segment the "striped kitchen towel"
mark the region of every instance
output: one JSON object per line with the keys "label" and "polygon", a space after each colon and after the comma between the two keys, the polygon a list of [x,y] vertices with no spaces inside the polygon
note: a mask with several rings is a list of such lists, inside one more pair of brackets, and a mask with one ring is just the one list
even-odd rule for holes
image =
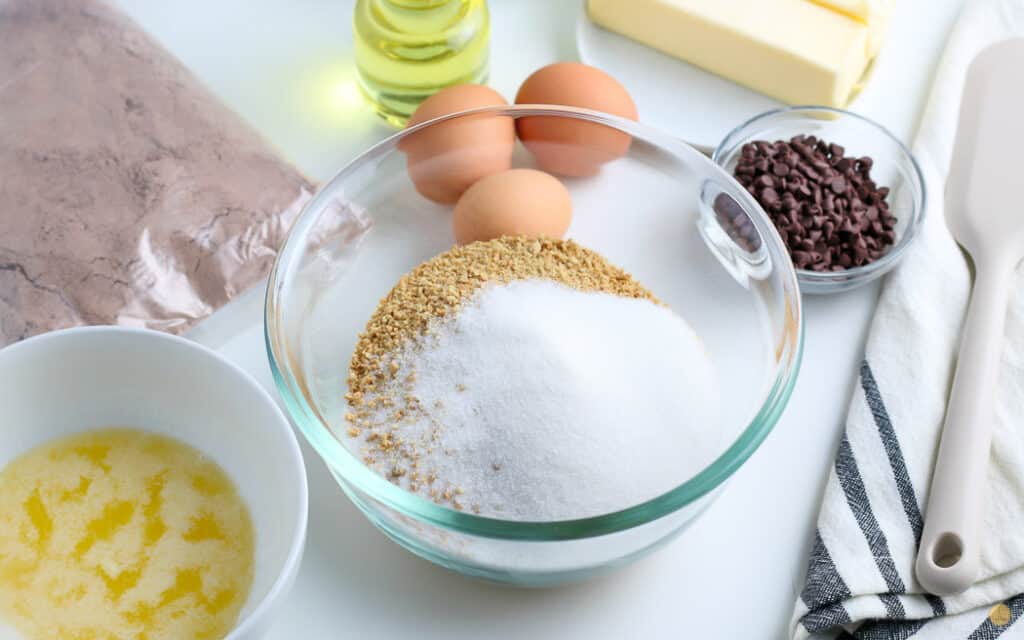
{"label": "striped kitchen towel", "polygon": [[[927,181],[928,209],[923,231],[903,263],[887,280],[870,331],[866,353],[840,445],[827,485],[810,555],[806,584],[798,598],[792,623],[792,638],[921,639],[961,639],[1024,638],[1024,563],[1024,281],[1018,280],[1007,317],[1006,340],[1001,366],[984,530],[988,533],[979,582],[961,595],[940,598],[923,593],[912,570],[922,529],[926,501],[970,285],[969,266],[944,225],[943,196],[966,69],[977,53],[990,44],[1011,37],[1024,37],[1024,0],[968,0],[946,47],[913,149]],[[1024,225],[1024,204],[1006,203],[1019,208]]]}

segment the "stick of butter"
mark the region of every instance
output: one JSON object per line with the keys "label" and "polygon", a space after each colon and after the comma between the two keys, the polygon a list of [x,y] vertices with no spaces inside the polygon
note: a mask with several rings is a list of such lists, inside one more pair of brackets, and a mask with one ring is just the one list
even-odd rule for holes
{"label": "stick of butter", "polygon": [[589,16],[595,23],[777,99],[793,104],[845,106],[854,94],[878,46],[870,41],[874,35],[880,39],[888,13],[876,8],[891,4],[891,0],[722,0],[588,0]]}
{"label": "stick of butter", "polygon": [[818,4],[837,12],[842,13],[866,25],[868,29],[868,49],[870,57],[874,57],[880,49],[886,35],[890,18],[895,4],[895,0],[812,0]]}

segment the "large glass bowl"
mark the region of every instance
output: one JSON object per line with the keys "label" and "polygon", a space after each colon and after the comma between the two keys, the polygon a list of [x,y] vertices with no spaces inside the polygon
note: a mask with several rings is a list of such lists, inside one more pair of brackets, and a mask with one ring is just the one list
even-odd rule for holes
{"label": "large glass bowl", "polygon": [[[752,455],[779,418],[790,395],[798,368],[802,341],[801,309],[796,276],[780,239],[764,212],[726,172],[683,142],[638,123],[572,107],[526,106],[481,108],[441,118],[398,133],[368,150],[327,183],[305,208],[284,245],[270,277],[266,306],[266,341],[274,376],[293,420],[326,463],[347,495],[377,527],[405,548],[436,563],[468,575],[520,585],[547,585],[583,578],[629,562],[679,533],[706,508],[726,480]],[[723,414],[720,454],[699,472],[681,477],[677,486],[663,495],[617,512],[572,521],[526,522],[489,518],[450,509],[405,491],[368,469],[346,446],[346,371],[357,337],[379,301],[404,273],[453,245],[449,208],[424,199],[412,186],[400,144],[409,134],[444,123],[531,116],[590,122],[627,132],[633,139],[627,155],[605,164],[595,176],[563,179],[572,195],[575,217],[567,235],[624,268],[690,322],[707,347],[721,379]],[[514,166],[533,166],[531,153],[519,147],[513,157]],[[478,154],[488,142],[482,139],[449,154]],[[575,145],[588,145],[586,135]]]}

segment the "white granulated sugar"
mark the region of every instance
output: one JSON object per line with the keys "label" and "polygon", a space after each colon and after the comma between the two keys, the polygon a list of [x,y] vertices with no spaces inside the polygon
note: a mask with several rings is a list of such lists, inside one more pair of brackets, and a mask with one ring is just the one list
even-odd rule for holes
{"label": "white granulated sugar", "polygon": [[[720,452],[719,391],[716,372],[702,342],[686,322],[670,310],[650,302],[603,293],[583,292],[546,280],[529,280],[485,287],[453,317],[433,326],[430,335],[398,356],[398,380],[416,374],[412,391],[425,413],[396,431],[405,441],[418,443],[419,471],[436,475],[438,486],[453,487],[460,507],[489,516],[515,520],[546,521],[588,517],[622,509],[666,492],[695,475]],[[398,485],[426,494],[424,486],[412,487],[409,475],[392,478]]]}

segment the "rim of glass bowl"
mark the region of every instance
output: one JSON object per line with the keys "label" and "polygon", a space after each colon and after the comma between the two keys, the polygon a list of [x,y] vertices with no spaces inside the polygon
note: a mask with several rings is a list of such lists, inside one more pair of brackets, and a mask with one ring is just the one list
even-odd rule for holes
{"label": "rim of glass bowl", "polygon": [[747,120],[730,131],[712,153],[712,161],[725,170],[722,157],[743,141],[751,139],[758,133],[754,126],[761,121],[775,116],[786,115],[798,116],[800,112],[832,113],[848,117],[877,130],[894,143],[911,171],[920,199],[920,205],[914,208],[912,217],[898,241],[888,252],[876,261],[862,266],[835,272],[819,272],[801,269],[795,269],[799,279],[818,284],[844,284],[852,280],[869,279],[876,274],[880,275],[893,267],[906,252],[924,219],[927,202],[927,192],[922,171],[915,157],[905,144],[886,127],[864,116],[844,109],[814,105],[797,105],[773,109],[759,114]]}
{"label": "rim of glass bowl", "polygon": [[[265,309],[265,339],[272,373],[289,413],[311,445],[341,479],[386,506],[408,516],[463,533],[491,538],[531,541],[562,541],[606,535],[649,523],[690,504],[720,486],[751,456],[775,425],[791,395],[803,352],[803,316],[796,274],[774,226],[755,200],[719,166],[680,140],[636,122],[592,110],[544,105],[516,105],[478,108],[443,116],[393,134],[351,161],[318,191],[304,208],[285,241],[269,277]],[[785,304],[790,307],[796,331],[783,343],[774,380],[759,411],[730,446],[702,471],[664,494],[619,511],[581,519],[542,522],[512,521],[470,514],[445,507],[396,486],[367,467],[342,444],[303,393],[303,384],[289,368],[283,323],[279,321],[282,298],[303,257],[308,235],[327,203],[338,194],[345,179],[364,163],[375,161],[396,150],[398,141],[407,135],[446,120],[480,114],[515,117],[550,116],[573,118],[609,125],[692,162],[702,163],[726,182],[733,182],[744,209],[752,213],[751,221],[763,236],[773,261],[781,271]]]}

